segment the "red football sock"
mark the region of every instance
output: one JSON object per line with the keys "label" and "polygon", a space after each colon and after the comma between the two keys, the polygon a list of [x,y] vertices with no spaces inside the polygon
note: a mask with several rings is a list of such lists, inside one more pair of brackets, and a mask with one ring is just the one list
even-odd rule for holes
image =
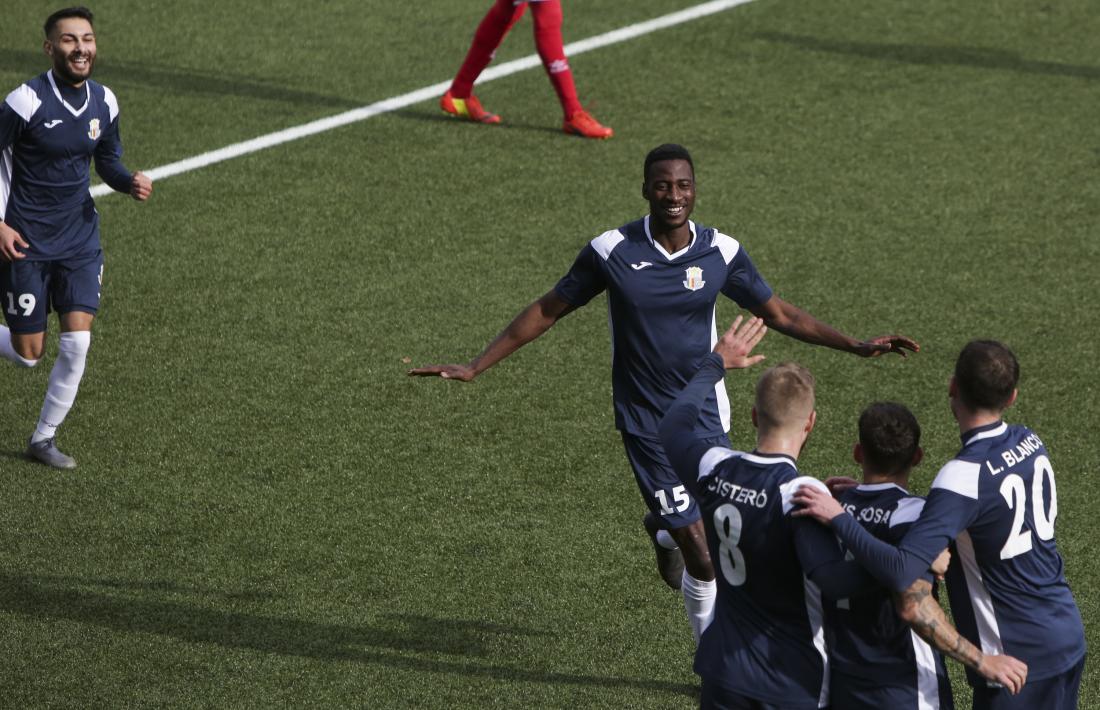
{"label": "red football sock", "polygon": [[562,23],[562,10],[559,0],[545,0],[541,2],[532,3],[532,13],[535,29],[535,41],[538,52],[559,99],[566,119],[582,108],[577,95],[572,73],[564,49],[561,31]]}
{"label": "red football sock", "polygon": [[526,8],[526,3],[515,6],[512,0],[496,0],[477,28],[472,44],[464,61],[450,88],[451,93],[458,98],[467,98],[471,95],[474,83],[480,74],[491,61],[498,47],[507,33],[523,14]]}

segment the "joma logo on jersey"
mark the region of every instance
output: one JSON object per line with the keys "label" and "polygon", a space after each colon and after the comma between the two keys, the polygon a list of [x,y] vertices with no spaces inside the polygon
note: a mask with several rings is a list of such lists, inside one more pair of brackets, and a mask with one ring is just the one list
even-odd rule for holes
{"label": "joma logo on jersey", "polygon": [[99,138],[100,134],[100,120],[97,118],[89,120],[89,129],[87,134],[90,139],[95,140]]}
{"label": "joma logo on jersey", "polygon": [[702,268],[694,266],[685,269],[686,279],[682,282],[685,288],[693,291],[701,289],[706,285],[702,278]]}

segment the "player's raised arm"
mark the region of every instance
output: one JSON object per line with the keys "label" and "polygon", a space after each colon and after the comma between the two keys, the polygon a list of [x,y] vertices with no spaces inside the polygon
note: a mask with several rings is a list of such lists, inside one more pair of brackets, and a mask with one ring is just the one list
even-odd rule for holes
{"label": "player's raised arm", "polygon": [[899,615],[919,636],[936,649],[974,670],[989,681],[1001,684],[1013,694],[1018,694],[1026,681],[1028,666],[1016,658],[1006,655],[986,655],[963,637],[946,617],[938,602],[932,594],[932,584],[924,579],[917,579],[906,591],[894,594],[895,605]]}
{"label": "player's raised arm", "polygon": [[701,408],[708,395],[713,393],[715,384],[721,380],[726,369],[744,369],[762,361],[764,356],[750,354],[768,330],[760,319],[754,317],[742,325],[743,318],[739,315],[716,345],[713,352],[705,358],[692,379],[668,409],[659,426],[660,439],[670,462],[681,479],[693,492],[698,478],[699,462],[712,446],[702,441],[695,430]]}
{"label": "player's raised arm", "polygon": [[873,357],[892,352],[905,357],[908,351],[919,352],[919,343],[905,336],[897,335],[881,336],[861,341],[844,334],[798,307],[774,295],[769,300],[760,305],[749,309],[757,316],[763,319],[768,326],[786,335],[811,344],[824,346],[858,355],[862,357]]}
{"label": "player's raised arm", "polygon": [[467,363],[431,365],[408,370],[408,376],[436,376],[446,379],[470,381],[526,344],[538,338],[548,330],[560,319],[572,311],[574,307],[559,296],[555,290],[551,290],[519,313],[485,348],[479,355]]}

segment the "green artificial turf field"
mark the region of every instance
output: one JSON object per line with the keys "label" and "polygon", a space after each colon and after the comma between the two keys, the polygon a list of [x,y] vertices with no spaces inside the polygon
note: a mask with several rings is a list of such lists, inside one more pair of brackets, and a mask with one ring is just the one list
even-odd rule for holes
{"label": "green artificial turf field", "polygon": [[[1033,426],[1050,449],[1059,485],[1058,543],[1092,643],[1100,620],[1100,569],[1089,511],[1100,505],[1096,370],[1100,203],[1100,32],[1089,0],[996,0],[911,2],[758,0],[742,7],[572,58],[582,101],[618,135],[601,144],[561,135],[559,109],[541,67],[484,84],[478,94],[506,123],[494,128],[451,121],[431,101],[159,182],[148,205],[115,194],[99,200],[107,262],[103,303],[79,397],[59,440],[81,467],[63,474],[23,460],[56,349],[33,372],[0,366],[0,707],[694,707],[693,646],[679,596],[661,585],[641,523],[643,509],[612,422],[606,313],[601,298],[472,384],[406,378],[409,366],[469,359],[523,306],[549,289],[588,239],[645,213],[639,191],[644,153],[661,142],[681,142],[694,152],[700,190],[694,218],[740,238],[778,293],[847,332],[864,337],[901,331],[922,343],[919,356],[868,361],[769,335],[759,349],[772,363],[795,358],[818,375],[819,424],[800,465],[814,475],[850,474],[856,414],[874,398],[905,401],[924,425],[926,458],[913,483],[919,493],[958,445],[945,387],[958,348],[975,336],[1005,340],[1022,361],[1021,398],[1007,418]],[[448,80],[489,0],[271,2],[263,4],[103,0],[98,3],[99,79],[119,95],[127,165],[147,169]],[[0,21],[0,91],[45,70],[40,25],[56,3],[13,0]],[[565,3],[567,43],[691,6],[694,0]],[[748,411],[753,373],[728,376],[737,448],[752,448]],[[534,52],[528,17],[500,48],[498,63]],[[1081,708],[1100,707],[1100,673],[1086,667]],[[970,708],[959,665],[951,665],[959,708]],[[718,320],[731,321],[737,308],[722,301]]]}

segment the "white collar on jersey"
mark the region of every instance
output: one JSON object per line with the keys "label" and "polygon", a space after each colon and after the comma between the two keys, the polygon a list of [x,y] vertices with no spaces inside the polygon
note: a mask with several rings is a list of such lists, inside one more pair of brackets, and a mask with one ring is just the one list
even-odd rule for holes
{"label": "white collar on jersey", "polygon": [[58,99],[74,117],[79,117],[88,107],[90,100],[90,89],[86,79],[84,83],[85,93],[85,101],[81,108],[77,109],[64,100],[55,81],[52,70],[47,72],[48,79],[55,95]]}
{"label": "white collar on jersey", "polygon": [[695,243],[697,236],[695,224],[690,219],[688,222],[689,228],[693,237],[687,246],[673,254],[669,254],[662,246],[653,239],[650,229],[650,215],[646,215],[644,219],[644,226],[646,235],[650,243],[667,259],[671,261],[686,253]]}
{"label": "white collar on jersey", "polygon": [[1002,421],[991,429],[980,431],[964,442],[964,447],[982,439],[1000,436],[1007,430],[1007,424]]}
{"label": "white collar on jersey", "polygon": [[895,483],[889,482],[883,482],[885,483],[871,484],[861,484],[857,486],[857,490],[871,492],[886,490],[892,488],[896,488],[904,493],[909,494],[907,490]]}

